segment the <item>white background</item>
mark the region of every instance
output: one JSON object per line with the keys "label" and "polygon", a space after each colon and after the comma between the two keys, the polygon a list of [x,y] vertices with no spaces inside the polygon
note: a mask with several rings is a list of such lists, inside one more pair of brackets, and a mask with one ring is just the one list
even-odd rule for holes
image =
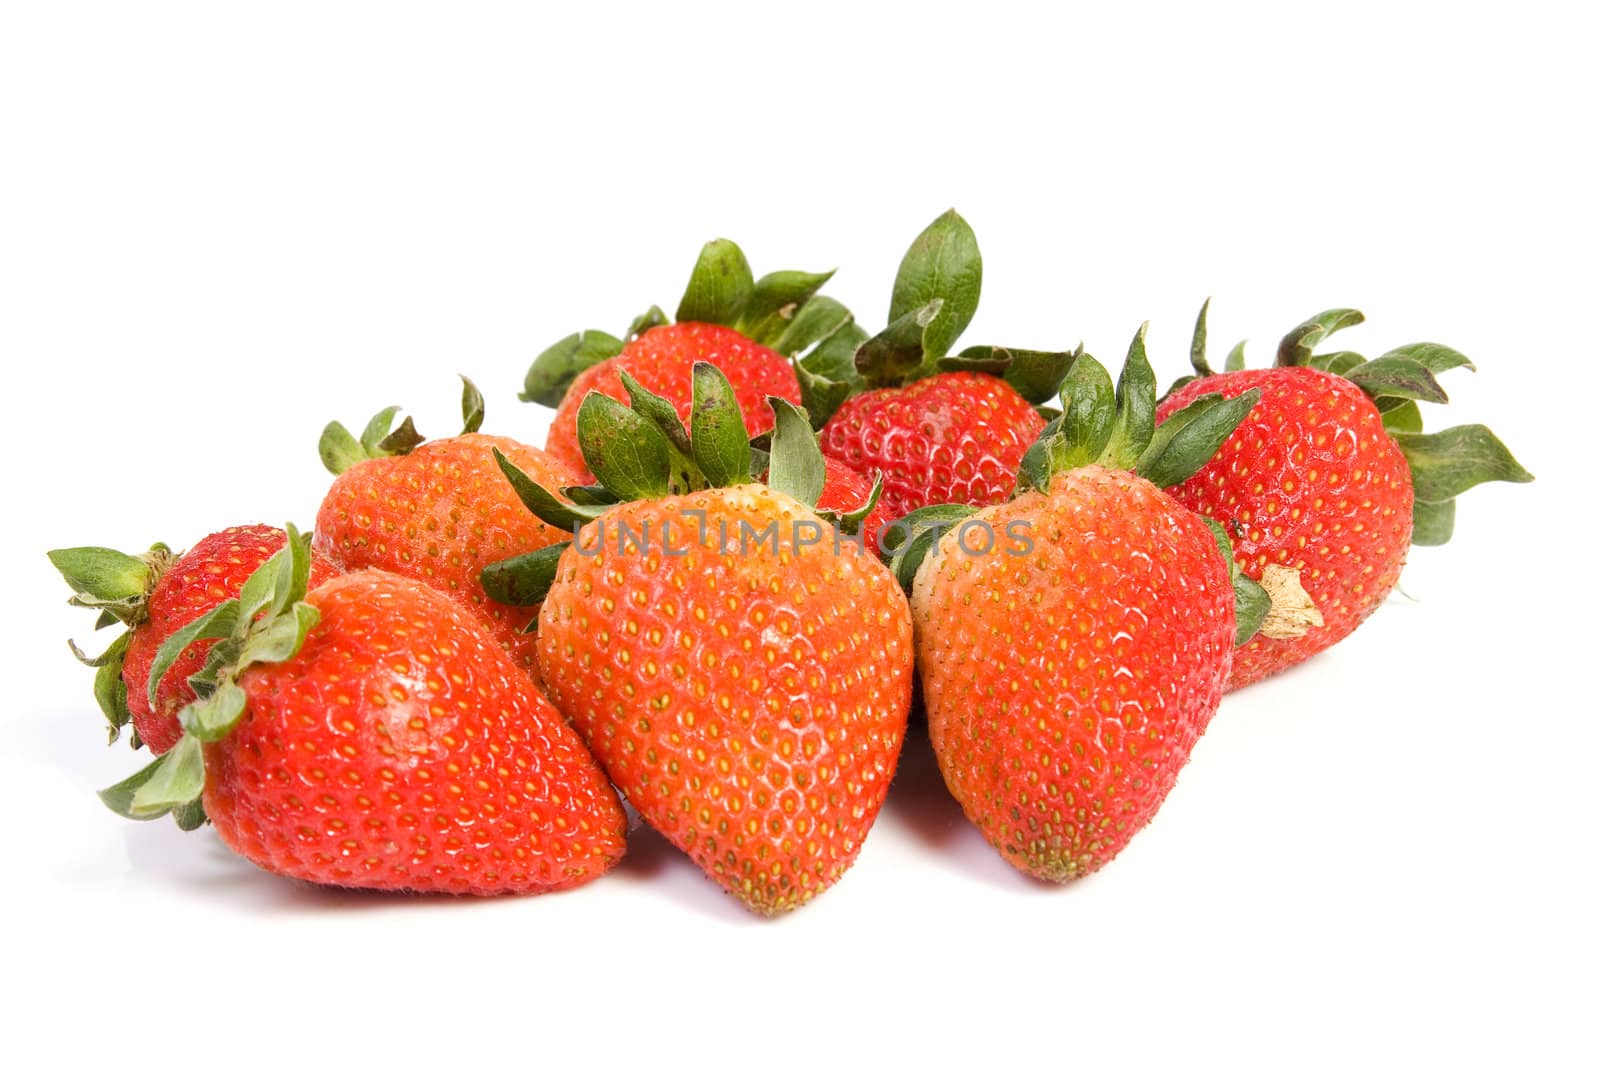
{"label": "white background", "polygon": [[[562,14],[469,5],[7,4],[0,29],[0,341],[7,457],[3,904],[0,1042],[14,1050],[130,1061],[462,1059],[750,1062],[955,1056],[986,1065],[1028,1053],[1050,1062],[1595,1062],[1596,981],[1592,507],[1576,430],[1595,385],[1595,77],[1580,5],[1095,5],[1093,15],[991,2],[881,11],[869,5],[550,5]],[[257,872],[204,833],[116,821],[92,795],[140,759],[103,745],[88,680],[64,646],[86,630],[42,552],[66,544],[184,544],[228,523],[310,521],[327,481],[313,447],[321,424],[400,402],[437,435],[456,420],[455,371],[471,373],[489,395],[489,428],[542,444],[547,414],[513,399],[532,354],[581,326],[618,331],[651,301],[672,308],[702,240],[737,238],[757,269],[840,267],[831,291],[879,326],[898,255],[926,221],[953,204],[975,225],[986,258],[983,306],[967,338],[1038,347],[1086,342],[1110,363],[1145,318],[1160,377],[1181,373],[1194,310],[1210,294],[1218,354],[1244,335],[1264,362],[1285,329],[1324,306],[1362,307],[1370,323],[1342,337],[1369,354],[1422,338],[1459,347],[1482,369],[1450,375],[1451,421],[1490,421],[1540,481],[1469,493],[1452,546],[1415,552],[1398,596],[1353,638],[1299,671],[1228,698],[1165,809],[1120,859],[1079,885],[1051,889],[1016,876],[961,819],[914,731],[900,778],[856,868],[814,905],[775,923],[748,918],[652,833],[639,833],[621,870],[581,892],[464,904],[319,892]]]}

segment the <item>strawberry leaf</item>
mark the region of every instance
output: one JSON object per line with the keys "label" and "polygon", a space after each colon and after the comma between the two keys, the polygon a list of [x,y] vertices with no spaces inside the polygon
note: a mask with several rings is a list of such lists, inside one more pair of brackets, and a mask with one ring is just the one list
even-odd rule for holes
{"label": "strawberry leaf", "polygon": [[495,447],[493,454],[497,464],[526,508],[542,521],[558,529],[572,531],[596,518],[605,511],[608,505],[586,504],[565,500],[540,485],[508,459],[499,449]]}
{"label": "strawberry leaf", "polygon": [[246,708],[245,692],[233,681],[227,679],[210,694],[185,706],[178,716],[187,736],[203,742],[212,742],[224,738],[239,721]]}
{"label": "strawberry leaf", "polygon": [[1392,436],[1405,455],[1411,470],[1415,498],[1430,503],[1442,503],[1481,483],[1494,480],[1522,483],[1533,481],[1533,476],[1517,462],[1503,443],[1486,426],[1471,424],[1451,428],[1432,434],[1398,433]]}
{"label": "strawberry leaf", "polygon": [[631,342],[655,327],[668,324],[670,321],[663,310],[658,306],[652,305],[649,309],[632,320],[624,336],[627,341]]}
{"label": "strawberry leaf", "polygon": [[889,313],[891,323],[916,314],[918,310],[937,302],[943,310],[926,324],[927,330],[920,338],[925,371],[931,372],[934,362],[949,352],[976,312],[981,291],[982,261],[975,235],[964,219],[952,209],[935,220],[915,239],[902,260],[895,279]]}
{"label": "strawberry leaf", "polygon": [[685,428],[674,406],[664,398],[645,389],[627,371],[619,371],[620,379],[628,395],[631,407],[662,432],[674,449],[687,454],[690,450],[689,431]]}
{"label": "strawberry leaf", "polygon": [[1145,348],[1147,322],[1139,328],[1132,342],[1120,376],[1115,399],[1115,415],[1110,436],[1100,454],[1100,463],[1117,469],[1132,469],[1151,442],[1154,433],[1157,390],[1155,375],[1148,361]]}
{"label": "strawberry leaf", "polygon": [[483,395],[471,380],[464,375],[459,375],[463,384],[461,403],[463,422],[463,434],[475,433],[481,428],[485,415],[485,404]]}
{"label": "strawberry leaf", "polygon": [[1159,487],[1166,488],[1181,483],[1202,467],[1246,416],[1261,396],[1260,389],[1252,388],[1229,400],[1215,393],[1205,395],[1171,415],[1156,429],[1149,447],[1140,459],[1135,469],[1139,474]]}
{"label": "strawberry leaf", "polygon": [[[830,297],[819,296],[807,301],[787,323],[783,331],[769,346],[782,354],[791,356],[813,350],[803,359],[814,371],[840,377],[853,373],[853,345],[840,357],[836,346],[827,356],[817,357],[817,349],[835,335],[853,325],[854,317],[848,309]],[[857,346],[866,336],[865,332],[857,329]]]}
{"label": "strawberry leaf", "polygon": [[1315,348],[1331,334],[1364,321],[1364,315],[1356,309],[1332,309],[1313,316],[1290,331],[1279,344],[1277,366],[1306,366]]}
{"label": "strawberry leaf", "polygon": [[1448,543],[1452,536],[1455,522],[1456,504],[1454,499],[1437,502],[1431,502],[1415,499],[1413,506],[1413,521],[1412,544],[1423,546],[1438,546]]}
{"label": "strawberry leaf", "polygon": [[1353,367],[1344,375],[1371,397],[1394,397],[1438,403],[1448,403],[1448,398],[1430,370],[1421,363],[1404,356],[1389,354]]}
{"label": "strawberry leaf", "polygon": [[733,326],[739,321],[753,294],[754,282],[749,264],[737,244],[724,238],[709,242],[703,247],[676,313],[678,322],[702,322]]}
{"label": "strawberry leaf", "polygon": [[201,796],[205,779],[203,747],[200,739],[187,733],[176,745],[156,761],[154,771],[132,791],[127,801],[127,813],[131,818],[144,819],[162,816],[180,806],[193,802]]}
{"label": "strawberry leaf", "polygon": [[1051,474],[1096,462],[1105,451],[1116,426],[1117,414],[1114,388],[1109,373],[1099,361],[1086,353],[1076,360],[1066,376],[1061,393],[1063,419],[1056,435],[1056,441],[1049,446]]}
{"label": "strawberry leaf", "polygon": [[603,394],[592,392],[582,401],[577,418],[577,434],[585,461],[601,483],[624,499],[641,499],[669,495],[672,488],[673,448],[665,434],[644,415]]}
{"label": "strawberry leaf", "polygon": [[943,302],[936,298],[893,319],[884,330],[861,344],[854,352],[854,367],[857,374],[870,386],[897,384],[914,377],[923,366],[928,350],[925,339],[927,330],[942,314]]}
{"label": "strawberry leaf", "polygon": [[[369,458],[380,454],[380,444],[391,432],[393,420],[400,410],[399,406],[390,406],[376,413],[369,421],[364,429],[358,444],[363,451],[363,458]],[[336,422],[333,426],[339,426]]]}
{"label": "strawberry leaf", "polygon": [[796,316],[805,305],[832,276],[834,272],[812,273],[796,271],[781,271],[767,274],[755,282],[737,326],[741,333],[761,344],[769,346],[783,335]]}
{"label": "strawberry leaf", "polygon": [[722,487],[748,482],[751,463],[749,436],[732,386],[722,371],[709,362],[696,362],[693,367],[693,392],[690,445],[692,458],[711,486]]}
{"label": "strawberry leaf", "polygon": [[489,597],[497,602],[517,606],[535,606],[543,601],[555,579],[560,558],[569,546],[568,541],[487,565],[480,574],[480,583]]}
{"label": "strawberry leaf", "polygon": [[979,509],[969,505],[945,504],[928,506],[914,510],[903,518],[887,525],[882,532],[880,550],[884,560],[903,589],[910,594],[917,572],[937,542],[947,530],[975,514]]}
{"label": "strawberry leaf", "polygon": [[[147,698],[152,706],[158,706],[157,691],[162,679],[181,653],[196,641],[221,639],[232,635],[240,617],[240,600],[233,599],[222,602],[210,611],[169,636],[159,647],[152,663],[147,690]],[[262,567],[266,567],[273,561],[269,559]]]}
{"label": "strawberry leaf", "polygon": [[[602,331],[592,330],[568,335],[540,353],[527,372],[519,399],[549,407],[559,406],[573,382],[584,370],[620,353],[623,347],[623,341]],[[630,329],[630,338],[636,331],[643,332],[639,325],[646,316],[641,316]]]}
{"label": "strawberry leaf", "polygon": [[76,595],[74,605],[89,606],[116,605],[124,601],[142,600],[154,582],[150,567],[150,560],[113,549],[100,549],[85,546],[85,549],[55,549],[45,554]]}
{"label": "strawberry leaf", "polygon": [[[318,441],[319,458],[327,471],[336,476],[369,458],[367,451],[342,423],[332,420],[324,429]],[[398,409],[385,409],[392,413]]]}
{"label": "strawberry leaf", "polygon": [[1205,516],[1199,516],[1209,529],[1220,553],[1226,562],[1234,595],[1236,619],[1235,647],[1242,646],[1259,631],[1272,606],[1271,598],[1262,586],[1245,575],[1238,565],[1232,543],[1220,522]]}
{"label": "strawberry leaf", "polygon": [[792,497],[809,508],[814,508],[823,488],[826,474],[823,458],[807,414],[789,402],[779,397],[767,397],[775,416],[767,475],[768,487]]}
{"label": "strawberry leaf", "polygon": [[1193,377],[1208,377],[1215,373],[1208,363],[1206,352],[1208,338],[1207,321],[1210,299],[1208,297],[1203,303],[1196,320],[1191,340],[1190,361],[1195,373]]}
{"label": "strawberry leaf", "polygon": [[1353,351],[1341,351],[1312,357],[1307,366],[1335,375],[1344,376],[1367,361],[1365,357]]}
{"label": "strawberry leaf", "polygon": [[97,793],[107,808],[126,818],[144,821],[158,818],[164,813],[135,814],[132,807],[133,795],[160,771],[170,751],[145,766],[127,778]]}
{"label": "strawberry leaf", "polygon": [[1380,359],[1391,356],[1401,357],[1419,363],[1436,375],[1458,367],[1463,367],[1470,371],[1476,371],[1476,366],[1461,353],[1444,345],[1428,342],[1420,342],[1397,347],[1386,353]]}

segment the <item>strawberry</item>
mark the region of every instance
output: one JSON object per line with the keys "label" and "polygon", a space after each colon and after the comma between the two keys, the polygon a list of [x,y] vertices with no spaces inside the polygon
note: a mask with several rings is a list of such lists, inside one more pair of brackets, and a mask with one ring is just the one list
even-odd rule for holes
{"label": "strawberry", "polygon": [[[267,525],[231,527],[203,538],[186,553],[175,554],[160,543],[136,557],[110,549],[91,547],[54,550],[48,556],[75,592],[72,603],[102,612],[98,628],[120,621],[128,628],[101,656],[91,659],[74,650],[81,660],[97,668],[95,695],[109,723],[112,742],[131,721],[133,747],[148,747],[155,755],[167,751],[182,735],[175,713],[194,696],[183,680],[202,667],[211,642],[195,642],[152,694],[147,682],[158,648],[175,632],[237,594],[251,573],[286,544],[284,531]],[[339,566],[320,552],[312,552],[310,578],[313,587],[338,573]]]}
{"label": "strawberry", "polygon": [[531,892],[579,885],[604,873],[624,852],[625,814],[599,767],[535,685],[457,600],[409,578],[373,569],[345,574],[306,592],[307,555],[302,539],[291,534],[290,545],[256,571],[239,594],[164,643],[153,683],[190,639],[222,638],[202,671],[188,679],[197,697],[179,713],[185,733],[158,761],[101,794],[108,807],[143,820],[171,812],[188,828],[209,817],[225,845],[268,871],[312,882],[358,888],[484,895]]}
{"label": "strawberry", "polygon": [[921,507],[944,502],[980,506],[1006,500],[1015,489],[1017,465],[1046,422],[1005,380],[988,374],[949,371],[896,387],[871,390],[847,399],[821,430],[821,446],[826,456],[867,476],[882,476],[884,485],[880,522],[892,522]]}
{"label": "strawberry", "polygon": [[[1091,356],[1079,356],[1064,383],[1064,416],[1028,451],[1015,498],[984,508],[929,508],[908,519],[912,534],[897,546],[896,567],[902,578],[911,579],[917,655],[931,739],[945,781],[968,817],[1014,867],[1041,880],[1065,881],[1091,873],[1115,857],[1161,806],[1219,702],[1235,642],[1259,613],[1258,590],[1236,586],[1216,532],[1158,488],[1199,467],[1257,397],[1253,392],[1223,403],[1208,401],[1172,418],[1170,434],[1155,431],[1155,381],[1145,360],[1141,330],[1114,401],[1109,375]],[[1234,598],[1249,595],[1250,619],[1240,618]]]}
{"label": "strawberry", "polygon": [[765,398],[774,394],[797,404],[801,396],[793,368],[784,356],[747,338],[731,328],[697,321],[655,326],[624,345],[619,354],[580,372],[554,415],[546,445],[548,452],[587,476],[589,472],[577,441],[576,422],[581,401],[593,390],[625,403],[628,398],[620,377],[626,371],[647,389],[671,401],[681,419],[689,418],[693,364],[700,361],[712,362],[730,378],[749,432],[757,435],[772,430],[773,419]]}
{"label": "strawberry", "polygon": [[610,502],[567,505],[507,462],[507,475],[546,521],[584,520],[574,545],[489,569],[483,579],[499,595],[542,601],[538,630],[540,664],[552,699],[579,729],[614,782],[642,816],[752,911],[769,915],[798,907],[836,882],[853,861],[882,804],[902,745],[911,698],[912,650],[908,607],[890,572],[855,540],[833,529],[812,509],[823,482],[822,459],[804,414],[783,399],[772,399],[775,424],[766,486],[750,480],[752,454],[731,385],[712,364],[694,367],[696,402],[686,429],[665,399],[636,392],[631,409],[597,393],[587,396],[578,418],[580,443]]}
{"label": "strawberry", "polygon": [[747,431],[756,436],[772,430],[774,420],[765,398],[773,395],[799,404],[800,386],[788,355],[837,331],[849,323],[849,312],[835,302],[815,295],[832,273],[776,272],[755,280],[744,254],[732,240],[714,240],[703,247],[672,324],[657,306],[635,319],[622,340],[595,329],[568,336],[540,354],[527,373],[522,399],[557,408],[545,448],[575,469],[587,473],[575,423],[583,400],[593,390],[625,404],[631,400],[620,379],[623,372],[673,405],[680,422],[690,417],[694,363],[712,362],[731,381]]}
{"label": "strawberry", "polygon": [[388,409],[372,420],[359,443],[336,421],[325,430],[321,450],[326,465],[337,477],[325,496],[317,515],[314,545],[350,570],[374,567],[411,577],[454,597],[479,616],[490,634],[529,672],[538,672],[533,637],[524,632],[535,617],[532,610],[499,604],[484,597],[478,573],[488,564],[571,539],[570,531],[549,526],[528,513],[500,474],[494,456],[497,449],[550,484],[575,485],[584,479],[554,456],[510,439],[479,433],[483,414],[482,398],[464,378],[464,433],[455,437],[425,443],[408,418],[392,433],[388,430],[397,409]]}
{"label": "strawberry", "polygon": [[1206,308],[1201,308],[1191,357],[1198,375],[1179,384],[1158,409],[1158,419],[1205,395],[1234,396],[1251,388],[1263,397],[1213,459],[1170,492],[1186,506],[1221,523],[1231,536],[1237,565],[1251,578],[1280,591],[1290,608],[1269,616],[1258,634],[1237,653],[1229,688],[1243,687],[1299,662],[1345,638],[1382,603],[1397,582],[1411,545],[1445,543],[1453,528],[1455,495],[1484,480],[1528,481],[1532,478],[1485,426],[1463,426],[1423,435],[1418,401],[1446,402],[1435,374],[1471,363],[1455,350],[1432,343],[1408,344],[1369,361],[1351,351],[1314,357],[1315,345],[1334,331],[1364,321],[1359,311],[1327,311],[1290,332],[1279,349],[1279,367],[1242,370],[1242,346],[1235,349],[1226,372],[1214,375],[1205,360]]}
{"label": "strawberry", "polygon": [[888,329],[847,351],[834,342],[800,362],[800,381],[806,405],[820,428],[823,454],[884,482],[881,522],[890,523],[921,507],[946,503],[978,506],[1003,501],[1015,490],[1017,464],[1046,424],[1032,403],[1053,397],[1072,359],[1072,353],[1047,353],[978,346],[950,358],[947,353],[976,311],[983,268],[975,237],[966,222],[952,210],[932,223],[909,248],[896,276]]}
{"label": "strawberry", "polygon": [[882,505],[882,479],[869,479],[838,460],[823,455],[824,482],[815,507],[820,512],[841,514],[866,512],[859,524],[865,546],[875,549],[879,544],[881,533],[886,521],[886,513]]}

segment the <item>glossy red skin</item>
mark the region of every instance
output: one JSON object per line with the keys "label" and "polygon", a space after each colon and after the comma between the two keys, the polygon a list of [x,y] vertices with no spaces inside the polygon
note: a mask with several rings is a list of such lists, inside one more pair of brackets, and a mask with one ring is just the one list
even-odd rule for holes
{"label": "glossy red skin", "polygon": [[[1066,881],[1091,873],[1115,857],[1159,809],[1218,704],[1231,659],[1235,612],[1227,565],[1204,523],[1148,482],[1128,472],[1089,467],[1059,475],[1048,494],[1029,492],[977,515],[995,530],[996,548],[984,556],[962,552],[952,530],[917,574],[911,600],[917,631],[918,664],[932,743],[945,781],[969,818],[1014,867],[1041,880]],[[1033,544],[1028,551],[1005,531],[1020,520]],[[969,532],[975,551],[986,541]]]}
{"label": "glossy red skin", "polygon": [[[796,546],[794,519],[821,524],[814,512],[760,484],[753,484],[621,505],[606,515],[605,524],[649,522],[655,547],[667,528],[673,553],[617,549],[616,525],[590,524],[563,559],[540,616],[539,657],[551,698],[582,732],[609,775],[643,817],[753,911],[767,915],[798,907],[837,881],[854,860],[888,790],[905,732],[912,685],[911,628],[906,601],[886,567],[851,541]],[[777,522],[779,548],[737,552],[739,522],[759,530]],[[721,552],[719,532],[725,522],[734,544]]]}
{"label": "glossy red skin", "polygon": [[1386,432],[1374,402],[1349,380],[1304,367],[1230,372],[1199,379],[1178,390],[1158,407],[1159,420],[1203,394],[1219,392],[1230,397],[1257,386],[1263,396],[1210,462],[1170,493],[1186,506],[1221,523],[1234,542],[1236,560],[1246,575],[1258,580],[1268,562],[1299,569],[1300,582],[1323,616],[1324,624],[1299,637],[1276,639],[1258,635],[1237,651],[1229,688],[1241,688],[1304,660],[1348,636],[1384,600],[1397,582],[1411,543],[1413,491],[1406,458]]}
{"label": "glossy red skin", "polygon": [[870,480],[881,472],[885,486],[878,510],[881,523],[893,522],[922,506],[951,503],[985,506],[1005,500],[1015,489],[1017,469],[1023,456],[1044,427],[1044,421],[1019,393],[997,376],[949,371],[899,387],[873,390],[847,399],[820,432],[823,453],[845,464]]}
{"label": "glossy red skin", "polygon": [[407,578],[369,569],[333,579],[306,597],[321,615],[298,655],[284,664],[255,664],[243,673],[246,715],[230,735],[206,747],[205,809],[221,839],[233,850],[272,873],[319,883],[359,888],[483,895],[536,892],[580,885],[604,873],[624,854],[626,818],[614,792],[580,739],[527,676],[457,601]]}
{"label": "glossy red skin", "polygon": [[[287,545],[284,530],[263,524],[228,528],[208,536],[171,564],[155,583],[147,602],[147,620],[132,629],[122,669],[132,725],[140,741],[155,754],[162,754],[179,741],[183,732],[176,713],[196,698],[186,679],[201,669],[215,641],[196,641],[177,657],[158,685],[154,707],[148,697],[148,680],[158,649],[171,635],[238,594],[247,579],[265,561]],[[314,587],[339,573],[339,565],[320,552],[312,551],[309,584]]]}
{"label": "glossy red skin", "polygon": [[543,523],[524,506],[492,457],[495,447],[539,484],[553,488],[581,484],[586,480],[550,454],[508,438],[476,433],[424,443],[408,455],[362,461],[339,476],[327,492],[317,517],[314,545],[349,569],[378,568],[411,577],[453,597],[476,614],[490,632],[529,673],[538,672],[533,637],[523,632],[536,615],[536,609],[502,605],[487,598],[478,579],[484,566],[570,539],[571,533]]}
{"label": "glossy red skin", "polygon": [[592,481],[577,440],[576,414],[585,396],[594,390],[628,405],[629,399],[620,377],[624,370],[647,390],[670,401],[687,426],[693,397],[693,363],[700,361],[711,362],[729,379],[750,436],[756,436],[772,430],[775,418],[766,398],[774,395],[799,405],[802,399],[795,371],[786,357],[753,341],[731,328],[698,322],[683,322],[654,327],[623,347],[622,352],[587,369],[575,379],[555,413],[546,444],[547,451],[584,475],[583,485]]}

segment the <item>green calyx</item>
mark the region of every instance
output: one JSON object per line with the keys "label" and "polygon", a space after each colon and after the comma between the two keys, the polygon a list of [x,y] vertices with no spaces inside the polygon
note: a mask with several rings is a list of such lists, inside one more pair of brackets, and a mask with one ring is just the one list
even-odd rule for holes
{"label": "green calyx", "polygon": [[[839,302],[816,295],[834,272],[777,271],[756,279],[740,246],[729,239],[716,239],[704,244],[676,310],[677,322],[704,322],[733,328],[752,340],[787,356],[818,344],[852,323],[850,313]],[[650,329],[672,322],[658,305],[634,319],[622,337],[593,329],[565,336],[538,355],[527,372],[519,399],[553,408],[560,405],[575,380],[584,370],[619,354],[626,345]]]}
{"label": "green calyx", "polygon": [[[1087,352],[1077,355],[1060,390],[1061,416],[1048,424],[1025,455],[1019,468],[1018,491],[1047,491],[1054,478],[1067,470],[1089,465],[1133,471],[1162,489],[1183,482],[1208,461],[1261,397],[1260,389],[1250,389],[1231,399],[1214,393],[1199,398],[1156,425],[1157,385],[1145,349],[1147,323],[1134,335],[1119,380],[1114,388],[1108,371]],[[1265,590],[1238,571],[1225,535],[1217,543],[1228,565],[1234,590],[1237,626],[1236,643],[1242,644],[1258,630],[1270,604]]]}
{"label": "green calyx", "polygon": [[[1031,403],[1042,404],[1055,397],[1076,353],[1009,348],[994,345],[970,346],[951,356],[954,345],[976,313],[982,286],[982,260],[975,234],[962,216],[950,209],[927,226],[906,251],[895,277],[886,329],[871,337],[852,322],[818,321],[818,337],[806,339],[813,348],[795,360],[804,404],[819,429],[849,396],[871,389],[895,386],[943,372],[987,373],[1004,379]],[[835,328],[825,334],[820,328],[829,324]]]}
{"label": "green calyx", "polygon": [[309,542],[291,524],[286,526],[287,546],[268,559],[246,581],[238,597],[224,602],[169,637],[158,649],[149,677],[149,695],[152,702],[162,679],[185,650],[198,640],[215,641],[201,669],[186,679],[196,698],[178,712],[184,734],[176,745],[133,776],[99,793],[106,806],[125,817],[147,821],[172,812],[181,827],[190,830],[205,821],[200,801],[205,779],[203,745],[226,737],[243,717],[247,699],[238,681],[251,664],[282,662],[295,657],[319,617],[317,610],[305,602],[310,566]]}
{"label": "green calyx", "polygon": [[[776,422],[763,450],[751,444],[731,383],[714,364],[699,361],[693,368],[693,402],[687,427],[669,401],[646,390],[624,371],[621,377],[630,405],[593,391],[584,398],[577,415],[577,437],[586,462],[596,479],[594,486],[543,487],[497,449],[493,455],[524,506],[545,523],[574,533],[624,501],[652,499],[747,483],[764,475],[769,487],[814,508],[826,481],[823,457],[806,413],[781,397],[768,397]],[[487,566],[479,578],[487,594],[496,601],[524,607],[541,603],[554,577],[556,563],[566,542]],[[857,529],[882,492],[879,478],[865,507],[843,515],[824,514],[848,530]]]}
{"label": "green calyx", "polygon": [[[110,741],[114,743],[130,720],[122,668],[132,629],[146,621],[148,598],[163,574],[179,557],[165,545],[158,543],[141,555],[131,555],[103,547],[82,547],[52,550],[46,555],[74,592],[68,603],[97,612],[96,630],[120,623],[129,628],[98,656],[88,656],[71,640],[68,645],[78,660],[96,671],[93,688],[96,701],[106,719]],[[136,732],[131,739],[136,749],[141,743]]]}
{"label": "green calyx", "polygon": [[[416,429],[411,418],[407,416],[398,427],[393,427],[393,420],[400,410],[396,405],[381,410],[369,421],[358,440],[341,422],[333,421],[326,426],[319,441],[319,454],[325,468],[336,476],[365,460],[408,455],[426,440]],[[462,434],[475,433],[481,428],[485,413],[485,403],[481,392],[472,381],[463,375],[461,406],[463,422]]]}
{"label": "green calyx", "polygon": [[[1366,321],[1364,315],[1356,309],[1331,309],[1311,317],[1288,332],[1278,345],[1277,367],[1304,367],[1346,378],[1361,388],[1377,406],[1386,430],[1405,455],[1412,477],[1414,493],[1412,544],[1428,546],[1447,544],[1454,530],[1455,496],[1485,481],[1530,482],[1534,476],[1519,464],[1506,447],[1485,425],[1471,424],[1425,435],[1421,403],[1445,404],[1449,400],[1437,376],[1454,368],[1477,369],[1466,356],[1447,346],[1427,341],[1403,345],[1370,359],[1348,349],[1318,355],[1316,350],[1331,334]],[[1174,383],[1172,389],[1213,374],[1205,355],[1209,300],[1200,308],[1191,345],[1191,362],[1195,373]],[[1242,341],[1231,351],[1224,368],[1228,372],[1244,369]]]}
{"label": "green calyx", "polygon": [[1114,388],[1109,373],[1092,355],[1077,355],[1062,386],[1060,396],[1062,415],[1047,425],[1025,455],[1019,469],[1019,489],[1047,490],[1055,476],[1069,469],[1090,465],[1132,470],[1162,488],[1181,483],[1206,463],[1261,396],[1255,388],[1230,399],[1214,394],[1202,397],[1156,425],[1156,382],[1145,351],[1146,326],[1142,326],[1133,339],[1118,382]]}

